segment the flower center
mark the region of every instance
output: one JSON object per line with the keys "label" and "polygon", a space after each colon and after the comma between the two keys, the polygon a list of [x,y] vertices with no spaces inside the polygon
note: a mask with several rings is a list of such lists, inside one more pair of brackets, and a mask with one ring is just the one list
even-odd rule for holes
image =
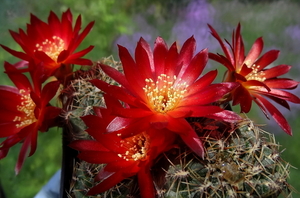
{"label": "flower center", "polygon": [[[156,82],[154,82],[151,78],[145,79],[146,84],[144,88],[143,89],[148,99],[149,104],[153,110],[157,111],[155,112],[165,113],[175,108],[180,101],[183,97],[185,93],[188,86],[185,82],[181,83],[179,83],[179,82],[175,84],[176,80],[176,76],[174,75],[172,79],[171,77],[164,74],[162,74],[158,77]],[[179,81],[181,80],[180,78]]]}
{"label": "flower center", "polygon": [[121,147],[123,147],[127,149],[125,153],[123,154],[118,154],[119,157],[122,158],[127,161],[132,160],[134,161],[143,160],[147,157],[147,151],[148,153],[150,143],[149,142],[149,136],[145,133],[141,133],[139,134],[125,139],[120,141],[121,145]]}
{"label": "flower center", "polygon": [[262,82],[266,80],[266,77],[264,77],[265,75],[263,71],[258,71],[260,67],[261,66],[253,64],[250,68],[252,69],[252,73],[251,71],[247,76],[244,77],[248,80],[255,80],[260,81]]}
{"label": "flower center", "polygon": [[65,45],[64,40],[59,37],[55,36],[53,36],[51,40],[47,39],[40,44],[36,44],[36,47],[38,51],[42,51],[48,55],[52,60],[57,61],[57,58],[62,51],[65,50]]}
{"label": "flower center", "polygon": [[13,121],[17,121],[20,123],[16,124],[16,128],[25,127],[37,121],[36,116],[35,118],[34,112],[36,105],[33,101],[30,96],[30,94],[24,94],[25,90],[22,89],[19,91],[22,95],[21,100],[23,101],[19,104],[21,105],[17,105],[17,110],[21,112],[22,112],[23,115],[21,116],[16,116]]}

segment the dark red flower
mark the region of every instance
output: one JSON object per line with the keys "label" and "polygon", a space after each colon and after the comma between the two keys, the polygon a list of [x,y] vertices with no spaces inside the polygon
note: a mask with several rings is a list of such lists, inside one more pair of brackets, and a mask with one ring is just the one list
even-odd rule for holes
{"label": "dark red flower", "polygon": [[[5,68],[10,78],[17,87],[7,86],[0,86],[0,138],[7,137],[0,145],[0,159],[5,158],[11,146],[19,142],[23,143],[15,170],[17,174],[22,166],[26,157],[32,155],[36,151],[38,130],[45,132],[54,124],[53,120],[61,113],[59,108],[48,105],[49,101],[53,98],[57,91],[60,83],[57,81],[46,84],[42,90],[35,90],[26,76],[18,72],[13,72],[16,70],[15,66],[5,63]],[[28,156],[27,152],[31,148]]]}
{"label": "dark red flower", "polygon": [[278,78],[278,76],[285,74],[290,70],[291,66],[287,65],[280,65],[269,68],[265,68],[277,59],[279,54],[279,50],[271,50],[259,57],[263,48],[263,41],[261,37],[255,41],[247,56],[245,56],[245,52],[243,40],[241,34],[241,27],[239,23],[237,29],[233,32],[231,45],[227,40],[226,42],[229,46],[228,48],[215,30],[209,25],[212,35],[218,40],[225,55],[209,53],[209,57],[225,66],[228,70],[224,82],[237,82],[241,85],[230,93],[233,101],[232,104],[236,105],[240,104],[241,112],[249,113],[253,101],[260,107],[264,114],[268,117],[267,112],[272,116],[279,125],[287,134],[292,135],[291,129],[287,121],[277,108],[266,99],[266,98],[270,99],[288,109],[289,107],[288,101],[295,103],[300,103],[300,99],[296,96],[282,89],[295,89],[299,82],[286,78]]}
{"label": "dark red flower", "polygon": [[162,38],[157,38],[153,53],[148,43],[141,38],[137,45],[135,53],[135,62],[126,48],[119,46],[119,54],[124,70],[123,74],[111,67],[101,64],[102,70],[119,83],[121,87],[108,84],[98,79],[90,81],[96,86],[108,94],[128,104],[131,108],[114,108],[114,114],[121,117],[135,119],[128,126],[122,129],[121,136],[126,137],[133,136],[150,128],[161,129],[165,128],[180,135],[184,142],[195,152],[200,156],[204,155],[202,143],[197,135],[185,118],[190,117],[207,117],[225,120],[236,120],[240,118],[231,112],[225,111],[218,106],[211,105],[218,100],[231,90],[236,87],[236,83],[231,83],[211,84],[217,75],[217,71],[212,71],[199,78],[208,60],[208,53],[206,48],[194,56],[196,41],[192,36],[183,45],[179,53],[176,42],[169,49]]}
{"label": "dark red flower", "polygon": [[34,59],[35,63],[43,62],[47,76],[53,75],[56,70],[61,67],[69,64],[86,65],[90,65],[92,64],[91,60],[80,58],[93,49],[93,45],[79,52],[75,52],[76,49],[92,28],[94,22],[89,23],[87,27],[80,33],[81,25],[81,15],[77,19],[73,29],[73,19],[71,11],[69,9],[62,14],[61,21],[51,10],[48,20],[48,24],[42,21],[34,15],[31,15],[30,24],[27,25],[27,30],[26,34],[21,28],[18,33],[10,30],[10,33],[14,40],[20,45],[24,52],[19,52],[11,49],[5,46],[1,45],[4,49],[13,55],[23,60],[28,61]]}
{"label": "dark red flower", "polygon": [[[141,197],[146,198],[151,198],[155,197],[155,193],[154,186],[150,170],[155,158],[160,154],[170,149],[173,145],[176,135],[167,130],[158,130],[151,128],[148,130],[124,139],[121,138],[121,134],[117,133],[107,133],[108,127],[110,129],[111,121],[119,118],[111,115],[109,109],[94,108],[96,115],[89,115],[82,118],[88,128],[86,131],[95,139],[93,140],[74,140],[69,146],[79,151],[80,151],[79,158],[87,162],[97,164],[107,164],[98,174],[95,178],[95,182],[101,182],[89,190],[88,195],[94,195],[105,191],[111,188],[123,180],[137,174],[138,178]],[[130,120],[120,118],[123,123]]]}

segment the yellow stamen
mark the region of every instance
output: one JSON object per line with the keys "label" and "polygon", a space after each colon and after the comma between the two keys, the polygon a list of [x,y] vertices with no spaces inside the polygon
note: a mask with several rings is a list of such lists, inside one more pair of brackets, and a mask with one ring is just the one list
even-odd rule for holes
{"label": "yellow stamen", "polygon": [[17,129],[18,128],[27,126],[37,121],[36,116],[35,118],[34,112],[36,105],[33,101],[30,96],[30,94],[26,94],[26,91],[22,89],[18,92],[23,95],[22,96],[21,98],[22,100],[21,105],[18,105],[17,108],[18,111],[22,112],[23,116],[22,117],[18,116],[15,117],[13,121],[17,121],[21,123],[16,124]]}
{"label": "yellow stamen", "polygon": [[244,77],[248,80],[255,80],[260,81],[262,82],[266,80],[265,73],[263,71],[259,71],[260,66],[258,65],[253,64],[250,68],[252,69],[252,72],[250,73],[246,76]]}
{"label": "yellow stamen", "polygon": [[[143,89],[148,99],[149,104],[153,110],[161,113],[165,113],[175,108],[180,101],[183,97],[185,93],[188,86],[185,82],[181,83],[176,83],[175,85],[175,82],[177,78],[176,76],[171,77],[166,75],[167,74],[162,74],[156,79],[158,80],[154,83],[155,82],[151,79],[145,79],[146,84],[144,88]],[[178,79],[179,82],[181,79]]]}
{"label": "yellow stamen", "polygon": [[122,140],[120,145],[121,147],[125,147],[127,149],[125,153],[121,154],[118,154],[119,157],[127,161],[131,160],[136,161],[140,160],[142,161],[146,159],[149,148],[150,143],[149,142],[149,137],[146,133],[142,133],[135,136]]}
{"label": "yellow stamen", "polygon": [[57,61],[57,59],[60,53],[64,50],[65,50],[65,44],[64,40],[57,36],[53,36],[51,40],[47,39],[41,43],[40,44],[36,44],[36,48],[38,51],[42,51],[46,53],[52,60]]}

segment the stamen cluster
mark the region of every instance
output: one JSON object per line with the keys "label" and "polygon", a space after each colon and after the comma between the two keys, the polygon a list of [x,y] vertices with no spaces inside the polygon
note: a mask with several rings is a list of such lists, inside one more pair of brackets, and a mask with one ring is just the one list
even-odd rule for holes
{"label": "stamen cluster", "polygon": [[141,160],[142,162],[146,158],[150,143],[149,142],[149,136],[145,133],[141,133],[135,136],[131,137],[130,137],[120,141],[121,144],[120,147],[123,147],[127,149],[125,153],[123,154],[118,154],[119,157],[124,159],[127,161],[131,160],[136,161]]}
{"label": "stamen cluster", "polygon": [[38,43],[37,42],[36,47],[38,51],[42,51],[46,53],[52,60],[57,61],[57,58],[62,51],[65,50],[65,44],[64,40],[57,36],[52,36],[52,40],[47,39],[40,44]]}
{"label": "stamen cluster", "polygon": [[19,91],[21,95],[22,94],[21,100],[23,100],[20,105],[17,106],[17,110],[21,112],[22,112],[23,116],[22,117],[18,116],[17,115],[14,119],[14,121],[20,121],[20,123],[16,124],[17,129],[18,128],[27,126],[37,121],[34,112],[36,105],[33,101],[30,96],[24,89],[22,89]]}
{"label": "stamen cluster", "polygon": [[155,112],[165,113],[175,108],[180,101],[184,96],[185,92],[186,94],[186,89],[188,86],[185,82],[181,83],[178,83],[182,80],[177,78],[174,74],[173,78],[164,74],[162,74],[157,77],[156,83],[150,78],[145,79],[146,84],[144,88],[142,89],[146,92],[145,93],[147,96],[149,104]]}
{"label": "stamen cluster", "polygon": [[248,80],[256,80],[262,82],[266,80],[266,79],[265,75],[263,71],[259,71],[260,67],[259,65],[253,64],[250,68],[253,70],[247,75],[244,77]]}

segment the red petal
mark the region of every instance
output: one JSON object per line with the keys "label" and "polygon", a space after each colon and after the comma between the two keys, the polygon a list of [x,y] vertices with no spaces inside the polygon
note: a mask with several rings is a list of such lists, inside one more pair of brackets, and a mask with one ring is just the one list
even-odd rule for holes
{"label": "red petal", "polygon": [[[165,62],[164,74],[166,74],[168,76],[172,77],[177,74],[178,71],[177,70],[180,63],[177,61],[179,61],[178,56],[179,55],[177,49],[177,45],[178,44],[174,43],[173,44],[170,48],[167,54]],[[157,79],[153,79],[154,81]]]}
{"label": "red petal", "polygon": [[127,89],[131,90],[132,92],[131,87],[128,82],[125,76],[120,72],[114,68],[110,66],[104,64],[100,64],[101,69],[109,76],[121,85]]}
{"label": "red petal", "polygon": [[108,124],[106,129],[107,133],[109,133],[113,132],[118,131],[129,125],[130,122],[131,124],[131,119],[124,118],[118,117],[115,118]]}
{"label": "red petal", "polygon": [[218,62],[223,65],[230,71],[234,71],[236,70],[234,66],[225,56],[219,54],[207,53],[209,54],[209,58],[217,62]]}
{"label": "red petal", "polygon": [[64,51],[61,51],[57,58],[57,60],[54,60],[58,63],[61,63],[62,62],[68,58],[70,54],[70,52],[66,50],[62,50]]}
{"label": "red petal", "polygon": [[299,83],[299,82],[289,79],[285,78],[280,78],[278,79],[277,78],[273,79],[265,80],[264,83],[269,87],[275,89],[293,89],[297,87]]}
{"label": "red petal", "polygon": [[151,176],[150,169],[148,166],[143,169],[140,170],[137,175],[138,175],[138,179],[139,187],[141,195],[141,197],[146,198],[154,198],[156,196],[153,180]]}
{"label": "red petal", "polygon": [[[59,56],[58,58],[58,62],[62,62],[64,59],[66,63],[78,64],[79,60],[77,59],[82,60],[78,58],[82,57],[91,51],[94,47],[95,46],[89,46],[89,47],[85,49],[75,53],[71,54],[68,55],[68,57],[64,57],[60,58],[62,59],[61,61]],[[91,63],[91,60],[87,59],[82,59],[85,60],[89,60]],[[93,65],[89,63],[90,64],[84,64],[85,65]],[[84,65],[82,64],[80,64],[80,65]]]}
{"label": "red petal", "polygon": [[242,86],[240,86],[233,92],[232,97],[233,95],[233,100],[232,104],[233,106],[239,104],[240,104],[241,108],[241,112],[248,113],[250,111],[252,104],[252,97],[247,89]]}
{"label": "red petal", "polygon": [[[47,66],[45,67],[53,67],[50,69],[54,69],[53,70],[57,68],[56,64],[57,65],[58,65],[60,64],[56,63],[56,60],[51,59],[45,52],[41,51],[36,51],[35,53],[35,57],[41,61],[45,63],[44,64]],[[56,65],[55,66],[54,68],[52,65]]]}
{"label": "red petal", "polygon": [[252,46],[248,54],[245,59],[243,64],[245,64],[249,67],[251,67],[255,62],[261,53],[263,48],[263,41],[261,37],[257,39]]}
{"label": "red petal", "polygon": [[152,128],[160,130],[161,129],[162,129],[166,128],[168,124],[168,120],[166,115],[164,114],[156,113],[158,114],[154,114],[149,120],[149,122]]}
{"label": "red petal", "polygon": [[101,151],[106,152],[110,151],[103,146],[103,145],[96,141],[92,140],[74,140],[76,141],[72,141],[68,146],[76,150],[81,151],[87,151],[85,152],[92,151]]}
{"label": "red petal", "polygon": [[102,119],[100,117],[92,115],[87,115],[80,118],[85,122],[85,123],[88,127],[89,128],[97,129],[97,127],[99,130],[99,134],[101,130],[104,129],[105,129],[106,126],[102,126],[101,124],[101,127],[98,127],[98,124],[98,123],[102,123]]}
{"label": "red petal", "polygon": [[60,82],[58,81],[54,81],[47,83],[43,88],[41,98],[43,102],[42,106],[43,105],[47,105],[49,102],[56,94],[60,85]]}
{"label": "red petal", "polygon": [[122,129],[117,133],[121,133],[121,138],[125,138],[133,136],[139,133],[148,130],[150,126],[150,118],[152,117],[144,117],[140,119],[135,119],[135,121],[131,123],[123,129]]}
{"label": "red petal", "polygon": [[204,49],[195,55],[195,56],[191,61],[184,72],[182,76],[178,76],[176,77],[180,78],[189,85],[193,83],[200,75],[205,67],[208,60],[208,53],[207,49]]}
{"label": "red petal", "polygon": [[275,106],[272,105],[269,101],[264,98],[259,96],[260,95],[256,95],[257,99],[257,100],[260,104],[259,107],[260,105],[264,106],[274,119],[277,123],[287,134],[292,135],[292,131],[290,126],[287,121],[284,117],[278,110]]}
{"label": "red petal", "polygon": [[180,70],[178,74],[176,72],[175,74],[178,78],[182,78],[180,77],[185,73],[187,68],[189,64],[190,63],[195,51],[196,47],[196,42],[193,36],[190,37],[190,38],[186,40],[182,47],[180,51],[179,56],[178,62],[181,66]]}
{"label": "red petal", "polygon": [[215,84],[208,86],[204,89],[200,90],[199,92],[192,95],[193,96],[186,97],[180,101],[180,102],[179,106],[183,106],[200,105],[204,105],[209,104],[216,101],[221,98],[226,94],[236,87],[237,87],[238,84],[234,83],[228,83],[230,82],[226,83],[223,83]]}
{"label": "red petal", "polygon": [[18,122],[13,122],[7,123],[3,123],[1,119],[0,130],[1,130],[0,137],[1,138],[8,137],[15,134],[19,132],[22,128],[18,128],[17,129],[16,124],[21,124]]}
{"label": "red petal", "polygon": [[300,98],[293,94],[289,92],[282,90],[275,89],[271,89],[271,91],[267,92],[262,89],[259,89],[259,88],[255,90],[256,92],[261,94],[263,95],[276,97],[295,103],[300,103]]}
{"label": "red petal", "polygon": [[156,38],[153,54],[153,56],[155,68],[156,76],[158,76],[165,73],[164,70],[166,57],[168,52],[168,50],[167,46],[165,42],[161,37],[157,37],[157,40]]}
{"label": "red petal", "polygon": [[127,49],[122,46],[118,46],[119,48],[119,56],[123,67],[124,73],[129,84],[132,85],[132,88],[139,87],[139,86],[143,87],[145,84],[145,80],[144,78],[140,78],[140,75],[137,66]]}
{"label": "red petal", "polygon": [[262,56],[262,57],[258,59],[255,63],[257,66],[260,66],[259,71],[264,69],[265,67],[269,65],[277,59],[279,55],[279,50],[271,50],[267,52]]}
{"label": "red petal", "polygon": [[46,106],[43,114],[44,116],[42,124],[39,129],[42,132],[46,132],[51,127],[58,126],[59,124],[56,119],[57,118],[58,118],[61,112],[61,109],[57,107],[51,106]]}
{"label": "red petal", "polygon": [[263,71],[264,75],[264,77],[266,77],[268,79],[280,76],[288,72],[291,68],[291,66],[287,65],[279,65],[274,67],[273,67],[269,69]]}
{"label": "red petal", "polygon": [[186,112],[187,116],[185,117],[207,117],[205,116],[211,114],[216,113],[222,111],[222,110],[220,107],[216,106],[204,106],[197,105],[193,106],[186,106],[175,108],[177,109],[171,112],[168,112],[168,115],[172,116],[174,118],[179,118],[177,111],[182,112]]}
{"label": "red petal", "polygon": [[111,188],[120,182],[126,177],[123,177],[123,176],[121,171],[117,171],[119,172],[116,172],[111,175],[106,179],[104,180],[100,183],[92,188],[88,191],[87,195],[93,195],[98,194],[107,190]]}
{"label": "red petal", "polygon": [[26,91],[31,90],[31,84],[27,77],[23,74],[18,72],[18,71],[14,66],[7,62],[5,62],[4,65],[6,71],[9,77],[19,90],[22,89],[24,89]]}
{"label": "red petal", "polygon": [[269,96],[269,94],[267,97],[274,101],[278,104],[284,107],[289,110],[290,110],[290,107],[287,101],[283,99],[278,98],[273,96]]}
{"label": "red petal", "polygon": [[[26,157],[28,156],[28,152],[27,154],[30,145],[32,144],[36,144],[36,142],[32,142],[32,140],[30,136],[31,133],[37,133],[36,129],[34,124],[32,124],[26,127],[22,130],[22,136],[24,136],[19,138],[21,138],[26,137],[24,141],[19,154],[17,163],[15,167],[15,171],[17,175],[18,174],[22,167]],[[31,155],[35,152],[35,148],[34,150],[31,150]]]}
{"label": "red petal", "polygon": [[135,55],[136,65],[138,69],[140,77],[144,79],[149,78],[153,78],[154,71],[154,67],[153,56],[150,46],[142,37],[139,41],[135,50]]}
{"label": "red petal", "polygon": [[106,170],[106,167],[110,166],[109,165],[109,164],[107,165],[99,171],[99,173],[95,176],[94,180],[97,182],[101,181],[102,180],[106,179],[115,173],[116,172],[111,172]]}
{"label": "red petal", "polygon": [[98,79],[94,79],[89,81],[101,90],[114,97],[128,104],[134,105],[135,103],[136,98],[129,94],[129,92],[128,94],[124,88],[119,87],[112,85],[109,84],[105,82]]}
{"label": "red petal", "polygon": [[192,128],[190,124],[184,119],[169,119],[169,122],[168,129],[175,132],[179,134],[186,145],[190,147],[190,149],[194,152],[199,156],[203,158],[204,158],[204,152],[203,145],[201,141],[196,133]]}
{"label": "red petal", "polygon": [[208,115],[206,117],[219,120],[232,123],[236,123],[238,121],[242,120],[242,118],[234,112],[225,110],[222,111],[217,113],[216,113]]}
{"label": "red petal", "polygon": [[214,70],[209,72],[200,78],[194,83],[192,84],[187,88],[187,92],[186,97],[188,97],[198,92],[204,88],[211,84],[217,75],[217,70]]}
{"label": "red petal", "polygon": [[23,60],[28,61],[30,60],[30,57],[26,54],[25,53],[16,51],[9,48],[5,46],[0,44],[1,47],[8,52],[14,56]]}
{"label": "red petal", "polygon": [[243,41],[241,34],[241,27],[240,23],[239,23],[235,31],[232,35],[232,41],[233,51],[235,58],[235,62],[236,70],[239,71],[241,66],[242,66],[245,58],[244,51],[245,51]]}
{"label": "red petal", "polygon": [[262,89],[263,89],[267,92],[269,92],[271,89],[263,82],[255,80],[248,80],[250,81],[243,82],[242,85],[244,87],[250,91],[251,93],[251,90]]}
{"label": "red petal", "polygon": [[208,24],[208,26],[211,31],[212,36],[216,38],[221,46],[222,49],[225,54],[225,55],[227,58],[231,63],[233,66],[234,60],[232,54],[231,54],[229,49],[227,48],[218,34],[212,26]]}
{"label": "red petal", "polygon": [[95,22],[96,21],[93,21],[89,23],[79,36],[80,37],[77,37],[74,44],[70,50],[71,54],[73,51],[74,50],[75,50],[87,35],[91,30]]}
{"label": "red petal", "polygon": [[122,159],[116,154],[112,152],[100,151],[83,151],[78,155],[78,159],[79,158],[87,162],[97,164],[104,164],[114,162]]}
{"label": "red petal", "polygon": [[153,112],[149,110],[145,110],[136,108],[135,109],[131,108],[125,109],[127,108],[116,108],[113,110],[115,113],[115,114],[121,117],[130,118],[137,118],[153,115]]}

